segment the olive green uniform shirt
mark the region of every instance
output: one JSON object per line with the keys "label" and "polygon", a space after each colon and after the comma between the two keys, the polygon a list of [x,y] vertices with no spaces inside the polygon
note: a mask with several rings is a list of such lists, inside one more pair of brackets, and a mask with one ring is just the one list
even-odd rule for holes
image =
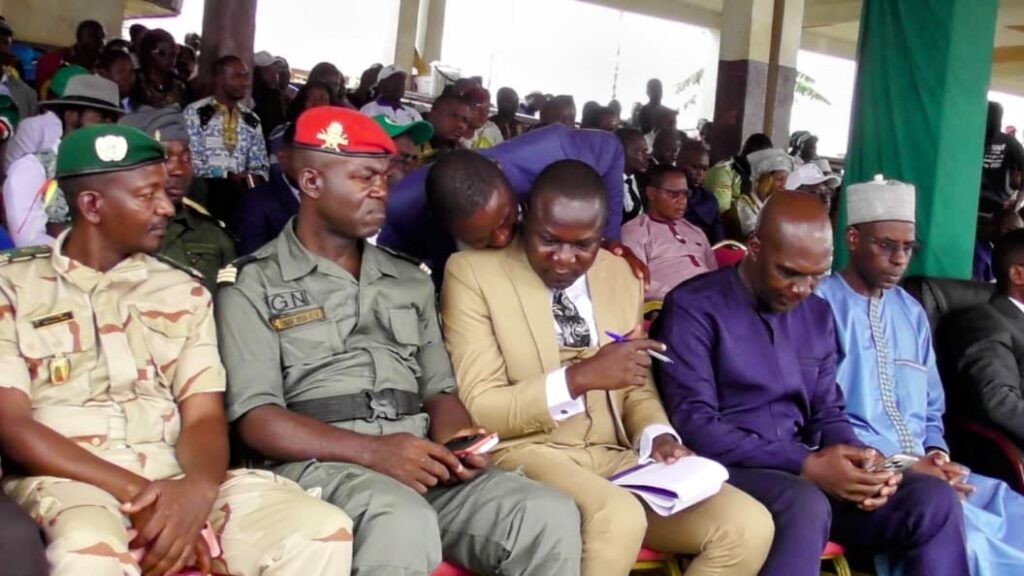
{"label": "olive green uniform shirt", "polygon": [[186,205],[181,205],[171,221],[160,249],[161,254],[183,265],[193,268],[203,275],[203,284],[213,295],[216,291],[216,280],[218,271],[236,258],[235,244],[223,223]]}
{"label": "olive green uniform shirt", "polygon": [[[364,242],[359,280],[335,263],[312,254],[300,244],[291,221],[277,239],[240,261],[236,283],[222,286],[215,305],[222,356],[230,378],[227,395],[228,417],[235,421],[254,408],[268,404],[286,407],[293,402],[390,389],[416,393],[424,403],[437,394],[455,392],[454,376],[439,328],[434,288],[429,275],[417,265]],[[393,420],[351,420],[332,424],[361,434],[382,435],[405,432],[426,438],[429,428],[429,416],[423,412]]]}

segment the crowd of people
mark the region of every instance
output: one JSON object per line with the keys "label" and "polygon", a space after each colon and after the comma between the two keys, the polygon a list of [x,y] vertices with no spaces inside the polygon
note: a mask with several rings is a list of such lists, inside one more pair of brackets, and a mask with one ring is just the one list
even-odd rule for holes
{"label": "crowd of people", "polygon": [[[1024,495],[956,463],[943,436],[944,394],[925,310],[899,284],[915,251],[915,185],[879,177],[844,187],[808,131],[795,132],[785,150],[758,133],[726,160],[710,165],[706,124],[695,139],[680,131],[655,79],[627,123],[617,102],[584,104],[579,128],[574,98],[498,89],[495,101],[478,76],[453,83],[427,107],[405,99],[410,73],[395,65],[369,67],[353,90],[335,65],[319,63],[296,88],[286,59],[267,53],[221,56],[206,79],[195,72],[201,41],[133,25],[130,41],[107,39],[101,24],[82,22],[73,45],[39,57],[30,86],[9,58],[11,27],[0,21],[6,95],[0,95],[4,215],[12,249],[0,254],[0,451],[4,465],[0,505],[0,567],[11,576],[229,574],[429,576],[443,560],[476,574],[627,576],[642,547],[687,558],[686,575],[813,576],[829,540],[870,561],[878,575],[1010,576],[1024,568]],[[958,332],[957,374],[981,413],[1024,445],[1024,237],[1015,201],[1024,154],[995,132],[986,136],[986,176],[981,197],[988,274],[996,280],[996,297],[970,314]],[[727,468],[729,483],[696,505],[662,516],[609,478],[639,465],[676,463],[697,454]],[[835,212],[843,203],[849,265],[833,270]],[[491,451],[463,451],[455,446],[493,434],[499,439]]]}

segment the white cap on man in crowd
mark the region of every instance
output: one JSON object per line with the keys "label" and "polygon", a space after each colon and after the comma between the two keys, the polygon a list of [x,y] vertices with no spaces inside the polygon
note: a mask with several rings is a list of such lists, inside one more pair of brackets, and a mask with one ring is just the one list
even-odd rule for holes
{"label": "white cap on man in crowd", "polygon": [[792,173],[794,168],[794,160],[784,151],[777,148],[771,148],[751,153],[746,157],[750,165],[754,182],[762,175],[778,171],[783,171],[787,173]]}
{"label": "white cap on man in crowd", "polygon": [[824,182],[830,187],[838,186],[840,181],[838,177],[824,174],[820,167],[813,163],[810,163],[802,165],[792,172],[786,181],[785,188],[788,190],[796,190],[802,186],[813,186]]}
{"label": "white cap on man in crowd", "polygon": [[261,51],[254,54],[253,65],[256,67],[265,67],[270,66],[278,62],[284,62],[284,59],[278,56],[275,56],[266,51]]}
{"label": "white cap on man in crowd", "polygon": [[885,221],[896,221],[915,222],[916,190],[914,185],[893,180],[887,180],[880,174],[875,176],[873,181],[848,186],[846,190],[848,225]]}
{"label": "white cap on man in crowd", "polygon": [[408,72],[401,67],[397,65],[390,65],[381,69],[378,75],[377,80],[377,84],[379,84],[389,77],[398,74],[404,74],[408,77]]}

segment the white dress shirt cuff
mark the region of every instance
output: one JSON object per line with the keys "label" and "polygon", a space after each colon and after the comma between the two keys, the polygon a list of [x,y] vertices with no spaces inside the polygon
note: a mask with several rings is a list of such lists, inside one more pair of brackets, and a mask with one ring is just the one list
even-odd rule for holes
{"label": "white dress shirt cuff", "polygon": [[671,434],[681,445],[681,439],[672,427],[662,424],[652,424],[644,429],[641,434],[637,447],[639,459],[639,464],[647,464],[655,461],[651,456],[654,439],[664,434]]}
{"label": "white dress shirt cuff", "polygon": [[573,399],[569,391],[566,376],[566,367],[547,373],[545,381],[547,403],[550,415],[557,422],[561,422],[577,414],[584,412],[586,408],[582,397]]}

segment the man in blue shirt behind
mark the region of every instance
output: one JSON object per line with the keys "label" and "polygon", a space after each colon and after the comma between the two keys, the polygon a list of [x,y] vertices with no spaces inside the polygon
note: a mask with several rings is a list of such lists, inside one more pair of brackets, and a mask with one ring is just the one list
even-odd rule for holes
{"label": "man in blue shirt behind", "polygon": [[[936,364],[927,316],[921,305],[897,285],[906,270],[915,248],[915,190],[912,185],[877,178],[874,182],[849,186],[846,193],[848,221],[845,237],[851,262],[840,272],[822,281],[816,293],[830,302],[834,314],[839,351],[837,379],[847,398],[846,409],[858,438],[888,455],[903,453],[921,457],[905,477],[934,477],[948,484],[947,493],[955,492],[964,500],[963,511],[971,576],[1007,576],[1021,574],[1024,556],[1024,498],[999,481],[975,474],[952,462],[943,429],[944,393]],[[899,571],[900,563],[891,558],[878,558],[878,572],[882,576]]]}

